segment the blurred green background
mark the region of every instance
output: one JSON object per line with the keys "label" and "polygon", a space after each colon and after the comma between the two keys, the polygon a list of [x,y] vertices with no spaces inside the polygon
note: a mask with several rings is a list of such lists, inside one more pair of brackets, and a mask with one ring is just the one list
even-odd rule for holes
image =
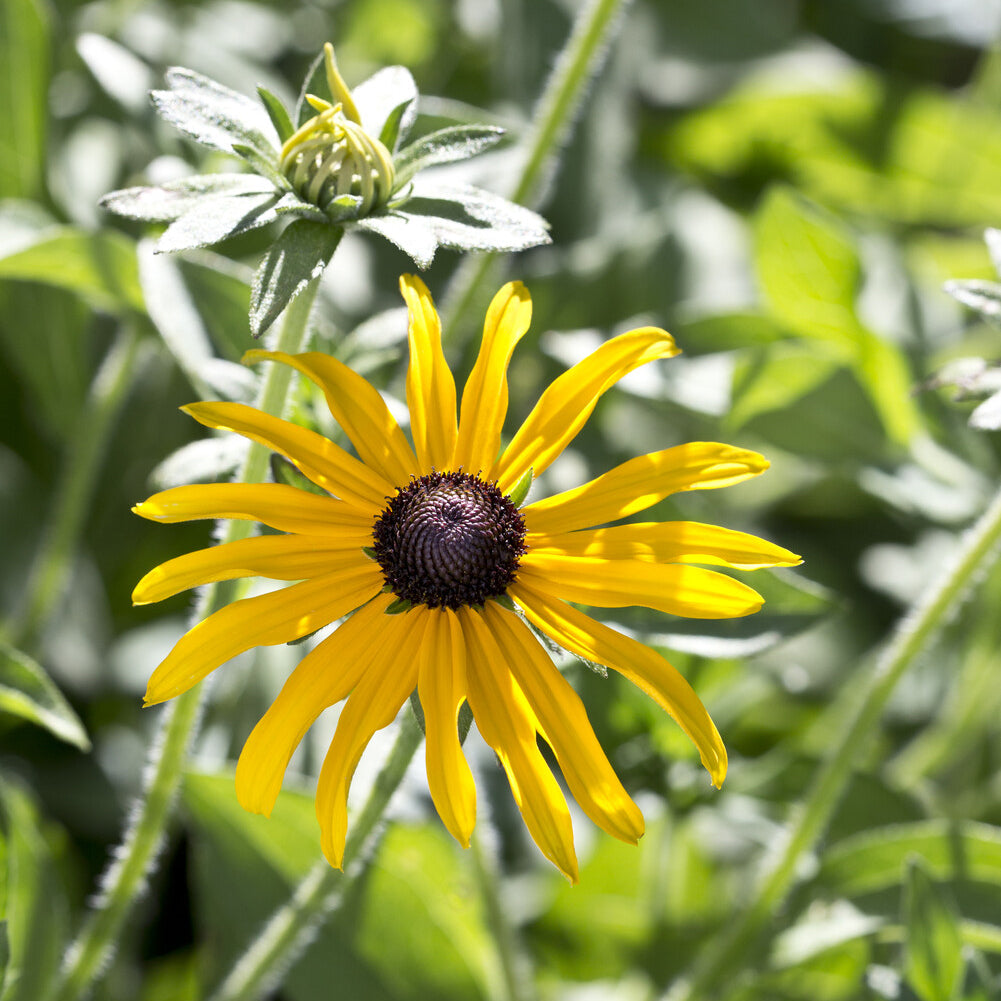
{"label": "blurred green background", "polygon": [[[1001,1],[980,0],[635,0],[627,9],[539,207],[552,224],[553,244],[508,259],[497,276],[522,278],[534,296],[534,322],[512,365],[512,422],[527,413],[544,384],[610,334],[648,321],[672,330],[684,356],[633,375],[607,396],[544,486],[561,490],[636,454],[691,440],[720,440],[764,451],[773,469],[752,484],[672,498],[652,512],[757,532],[805,556],[801,572],[748,575],[769,601],[758,616],[732,623],[675,622],[638,609],[607,616],[667,649],[709,707],[732,755],[725,789],[712,791],[685,736],[636,689],[567,664],[607,752],[647,816],[648,832],[636,850],[576,823],[582,882],[570,889],[528,842],[499,768],[477,748],[480,813],[535,996],[557,999],[656,999],[731,921],[848,714],[884,640],[993,493],[1001,462],[995,435],[966,426],[972,404],[921,386],[956,357],[999,357],[997,328],[943,293],[945,280],[996,278],[982,231],[1001,222]],[[191,144],[156,118],[146,95],[169,65],[188,66],[250,95],[259,82],[290,101],[322,41],[332,39],[349,83],[396,61],[410,67],[424,96],[419,131],[451,118],[496,122],[521,137],[579,6],[571,0],[352,0],[308,3],[2,0],[0,18],[0,591],[7,643],[0,685],[0,883],[15,978],[0,996],[35,1001],[121,833],[162,708],[139,709],[146,678],[187,623],[188,597],[133,610],[129,591],[151,566],[210,541],[209,525],[159,527],[132,517],[128,508],[158,486],[222,474],[239,459],[225,440],[173,455],[204,435],[177,407],[202,395],[197,373],[208,357],[237,360],[247,347],[248,275],[271,235],[265,230],[164,264],[136,244],[150,233],[101,212],[96,199],[113,188],[234,165]],[[992,999],[1001,970],[1000,573],[995,570],[903,681],[824,839],[785,906],[713,996],[737,999]],[[332,724],[309,737],[270,821],[240,811],[229,765],[298,654],[283,647],[245,656],[218,672],[167,849],[96,997],[145,1001],[203,998],[319,853],[309,785]],[[499,996],[496,953],[470,861],[433,816],[419,760],[394,806],[395,823],[366,879],[281,987],[280,998],[491,999]],[[349,235],[324,278],[314,339],[402,398],[405,327],[395,280],[413,265],[385,242]],[[504,194],[517,155],[514,141],[469,165],[475,182]],[[459,256],[443,251],[425,278],[446,314]],[[451,360],[463,375],[482,311],[477,305],[455,330]],[[205,340],[194,345],[175,324],[189,304]],[[43,668],[73,708],[67,709],[17,648]],[[361,791],[379,763],[375,747],[355,780]],[[302,387],[296,407],[310,420],[315,402]],[[34,711],[17,697],[35,685]]]}

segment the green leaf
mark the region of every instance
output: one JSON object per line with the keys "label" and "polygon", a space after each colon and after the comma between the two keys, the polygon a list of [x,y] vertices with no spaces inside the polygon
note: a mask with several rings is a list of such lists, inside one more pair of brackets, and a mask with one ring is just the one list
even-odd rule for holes
{"label": "green leaf", "polygon": [[412,101],[403,101],[392,110],[386,120],[378,137],[381,143],[392,153],[397,148],[402,120]]}
{"label": "green leaf", "polygon": [[243,143],[234,143],[233,150],[238,155],[248,164],[255,173],[268,179],[278,192],[288,192],[292,190],[291,184],[284,174],[278,168],[274,157],[263,155],[253,147]]}
{"label": "green leaf", "polygon": [[90,741],[81,722],[58,688],[39,664],[22,652],[0,641],[0,710],[16,715],[42,726],[57,737],[86,751],[90,749]]}
{"label": "green leaf", "polygon": [[0,921],[0,997],[3,997],[6,980],[6,975],[10,960],[10,946],[6,918]]}
{"label": "green leaf", "polygon": [[134,187],[111,192],[100,199],[100,204],[109,211],[121,216],[137,220],[155,222],[172,222],[198,207],[206,197],[221,195],[260,195],[274,192],[274,186],[269,180],[256,174],[240,173],[222,173],[209,175],[197,175],[168,182],[156,187]]}
{"label": "green leaf", "polygon": [[58,968],[65,941],[67,908],[58,868],[37,808],[28,793],[11,781],[0,779],[0,808],[7,851],[0,851],[0,862],[6,869],[0,880],[6,884],[4,917],[6,921],[9,944],[9,956],[4,997],[5,1001],[34,1001],[45,996],[53,975]]}
{"label": "green leaf", "polygon": [[170,225],[157,242],[157,251],[161,253],[201,248],[267,225],[279,219],[275,207],[280,197],[273,189],[266,193],[240,196],[225,195],[202,198],[197,205]]}
{"label": "green leaf", "polygon": [[963,973],[962,943],[955,906],[932,880],[919,855],[908,860],[904,906],[904,917],[907,933],[905,975],[909,984],[923,1001],[953,1001]]}
{"label": "green leaf", "polygon": [[259,103],[198,73],[185,68],[171,67],[164,75],[170,90],[151,92],[151,98],[160,116],[188,136],[209,148],[234,154],[234,144],[241,143],[251,147],[273,163],[277,164],[277,136],[266,111]]}
{"label": "green leaf", "polygon": [[23,249],[0,259],[0,279],[8,279],[39,282],[64,288],[80,295],[99,308],[118,313],[132,309],[144,310],[144,303],[139,284],[134,243],[123,235],[112,231],[85,232],[72,227],[56,227],[45,231],[38,241]]}
{"label": "green leaf", "polygon": [[390,118],[402,104],[403,108],[397,129],[397,141],[402,142],[406,137],[417,115],[418,92],[413,77],[404,66],[390,66],[379,70],[375,74],[352,89],[352,96],[363,126],[371,135],[381,135]]}
{"label": "green leaf", "polygon": [[459,125],[442,129],[421,137],[401,151],[394,159],[395,176],[394,191],[402,188],[415,174],[429,166],[463,160],[476,155],[496,144],[504,135],[504,129],[486,125]]}
{"label": "green leaf", "polygon": [[390,212],[384,215],[372,215],[356,221],[353,225],[357,228],[366,230],[382,236],[410,257],[420,269],[425,269],[432,263],[438,244],[433,228],[425,224],[422,219],[410,217],[398,212]]}
{"label": "green leaf", "polygon": [[285,308],[312,280],[320,275],[330,260],[340,240],[343,230],[332,224],[322,224],[307,220],[294,220],[281,234],[267,251],[255,275],[251,293],[250,325],[253,336],[258,337],[271,326]]}
{"label": "green leaf", "polygon": [[534,476],[534,470],[530,468],[521,478],[507,496],[507,498],[515,507],[520,508],[524,503],[527,498],[533,482]]}
{"label": "green leaf", "polygon": [[306,491],[324,496],[329,496],[325,491],[310,480],[294,465],[289,461],[276,453],[270,453],[270,466],[272,477],[275,483],[287,485]]}
{"label": "green leaf", "polygon": [[258,95],[263,103],[282,145],[295,131],[291,119],[287,110],[281,100],[262,85],[258,85],[257,90]]}
{"label": "green leaf", "polygon": [[400,614],[408,611],[413,607],[412,603],[408,599],[400,598],[396,598],[385,610],[384,614],[393,615]]}
{"label": "green leaf", "polygon": [[49,24],[46,6],[39,0],[5,0],[0,6],[0,85],[0,170],[0,198],[36,197],[41,193],[44,185],[45,147],[49,77]]}

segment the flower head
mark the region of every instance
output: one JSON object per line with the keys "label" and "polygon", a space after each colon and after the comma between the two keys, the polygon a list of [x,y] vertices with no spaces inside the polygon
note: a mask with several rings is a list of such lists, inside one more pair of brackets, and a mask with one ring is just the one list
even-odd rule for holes
{"label": "flower head", "polygon": [[331,258],[346,227],[374,231],[406,252],[421,269],[430,265],[438,248],[514,251],[549,242],[547,223],[537,214],[483,190],[463,184],[434,182],[426,168],[469,158],[495,145],[504,131],[489,125],[448,126],[403,145],[416,116],[418,95],[411,75],[402,67],[386,67],[351,91],[341,76],[329,42],[307,77],[294,119],[279,99],[262,87],[257,102],[191,70],[173,67],[166,72],[168,89],[151,94],[159,115],[191,138],[212,149],[238,157],[249,172],[195,175],[157,185],[127,188],[104,196],[103,206],[131,219],[169,224],[156,245],[159,251],[177,251],[207,246],[281,220],[290,221],[263,258],[254,282],[250,319],[255,336],[264,331],[310,279],[320,274]]}
{"label": "flower head", "polygon": [[270,813],[290,758],[308,728],[325,708],[346,699],[318,781],[316,804],[325,855],[335,867],[343,862],[350,778],[373,733],[391,722],[408,696],[417,690],[425,720],[427,774],[431,796],[445,826],[465,846],[475,823],[475,787],[456,731],[459,709],[467,702],[482,738],[497,752],[530,833],[544,854],[574,881],[578,871],[567,802],[536,741],[540,736],[552,750],[572,795],[598,827],[633,844],[643,833],[643,817],[610,767],[577,696],[531,630],[533,626],[572,654],[616,670],[645,690],[689,734],[716,786],[726,773],[726,750],[709,715],[685,679],[658,653],[581,612],[571,602],[600,607],[642,605],[684,617],[723,618],[750,614],[762,605],[758,593],[729,576],[693,565],[700,563],[746,569],[799,563],[790,551],[744,533],[686,521],[589,527],[621,520],[678,491],[728,486],[768,468],[760,454],[722,444],[695,442],[634,458],[583,486],[524,505],[525,484],[548,467],[582,428],[602,394],[636,366],[679,353],[670,334],[647,326],[613,338],[551,383],[505,449],[500,440],[508,402],[507,369],[514,347],[528,328],[532,304],[520,282],[503,287],[488,309],[480,351],[456,413],[456,387],[442,352],[439,318],[421,280],[405,275],[400,284],[409,309],[410,366],[407,381],[412,445],[372,385],[329,355],[252,351],[247,359],[290,364],[315,383],[357,452],[355,456],[318,434],[236,403],[198,403],[185,408],[198,422],[259,441],[291,460],[325,495],[275,483],[194,485],[162,491],[134,508],[143,517],[168,523],[209,517],[256,520],[279,531],[181,556],[154,569],[135,587],[134,602],[152,602],[206,582],[256,575],[299,584],[235,602],[191,629],[152,674],[145,701],[154,704],[182,693],[228,659],[257,645],[290,642],[346,616],[298,665],[243,747],[236,773],[237,796],[248,811]]}

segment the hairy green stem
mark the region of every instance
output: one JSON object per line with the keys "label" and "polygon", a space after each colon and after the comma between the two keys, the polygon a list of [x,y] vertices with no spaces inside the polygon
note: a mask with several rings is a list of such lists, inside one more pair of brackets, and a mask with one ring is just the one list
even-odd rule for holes
{"label": "hairy green stem", "polygon": [[699,956],[689,976],[667,995],[673,1001],[708,1001],[723,982],[744,964],[769,920],[793,888],[801,860],[818,844],[849,782],[854,768],[870,744],[885,708],[899,681],[938,631],[958,609],[972,586],[991,564],[1001,540],[1001,494],[1000,490],[975,526],[970,530],[957,556],[899,625],[890,643],[880,657],[854,713],[820,767],[805,798],[796,811],[786,839],[766,869],[747,909]]}
{"label": "hairy green stem", "polygon": [[396,741],[388,759],[374,782],[367,801],[359,816],[353,820],[344,855],[344,871],[334,870],[323,857],[306,874],[287,903],[275,911],[211,997],[211,1001],[254,1001],[275,988],[284,973],[310,944],[318,928],[338,909],[374,854],[384,828],[381,823],[385,810],[423,739],[423,732],[409,709],[402,716]]}
{"label": "hairy green stem", "polygon": [[[566,143],[590,81],[599,69],[610,45],[620,15],[628,0],[592,0],[581,11],[533,113],[534,126],[526,140],[526,157],[509,195],[514,202],[536,208],[542,197],[560,149]],[[497,257],[493,252],[469,256],[458,269],[443,308],[444,318],[443,328],[446,342],[455,340],[460,334],[463,321],[473,306]]]}
{"label": "hairy green stem", "polygon": [[23,612],[14,628],[13,644],[29,650],[35,645],[63,595],[113,427],[140,365],[141,342],[133,324],[127,321],[120,328],[92,383],[80,421],[66,452],[59,486],[55,492],[55,503],[46,532],[35,558],[27,584]]}
{"label": "hairy green stem", "polygon": [[[145,889],[147,876],[165,840],[165,832],[179,788],[187,749],[200,716],[202,685],[174,699],[164,719],[145,772],[142,794],[133,812],[123,842],[104,877],[101,895],[67,952],[51,995],[52,1001],[77,1001],[85,996],[112,955],[130,909]],[[307,336],[309,315],[319,285],[316,279],[288,306],[277,338],[276,349],[291,352],[302,350]],[[284,409],[293,370],[283,365],[269,365],[262,384],[257,406],[268,413],[279,416]],[[233,599],[237,590],[233,582],[209,585],[202,594],[195,613],[195,620],[203,619]],[[269,449],[252,443],[238,479],[244,482],[261,482],[268,472]],[[252,526],[247,521],[227,521],[223,542],[235,541],[248,535]]]}

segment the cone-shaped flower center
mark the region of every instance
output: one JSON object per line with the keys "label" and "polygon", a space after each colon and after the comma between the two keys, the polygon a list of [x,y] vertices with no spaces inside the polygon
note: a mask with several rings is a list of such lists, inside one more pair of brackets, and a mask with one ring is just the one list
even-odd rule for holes
{"label": "cone-shaped flower center", "polygon": [[375,523],[373,548],[387,583],[398,597],[433,608],[482,605],[488,598],[500,596],[514,580],[520,555],[524,553],[526,528],[518,509],[494,485],[462,472],[432,472],[401,488]]}

